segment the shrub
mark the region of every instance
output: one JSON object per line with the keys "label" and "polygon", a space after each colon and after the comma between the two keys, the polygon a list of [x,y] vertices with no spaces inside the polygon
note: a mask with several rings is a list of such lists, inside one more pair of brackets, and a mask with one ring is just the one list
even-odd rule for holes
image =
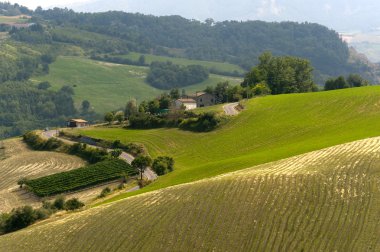
{"label": "shrub", "polygon": [[220,124],[221,120],[217,115],[216,113],[212,112],[209,112],[198,115],[198,117],[186,119],[181,122],[179,126],[180,129],[193,131],[200,132],[208,132],[213,130],[218,127],[219,123]]}
{"label": "shrub", "polygon": [[150,180],[140,179],[139,178],[138,183],[139,188],[143,188],[150,184],[152,182]]}
{"label": "shrub", "polygon": [[58,196],[53,203],[53,207],[56,209],[61,210],[63,210],[65,205],[65,200],[64,196]]}
{"label": "shrub", "polygon": [[110,153],[110,154],[113,158],[117,158],[122,154],[122,150],[118,149],[114,149],[116,150],[112,150]]}
{"label": "shrub", "polygon": [[85,204],[77,199],[78,198],[75,198],[71,199],[67,201],[66,202],[64,206],[64,209],[67,211],[71,211],[82,208]]}
{"label": "shrub", "polygon": [[152,115],[148,114],[140,113],[141,114],[132,115],[129,119],[129,125],[131,128],[142,129],[147,129],[164,127],[165,125],[165,120],[157,116]]}
{"label": "shrub", "polygon": [[55,138],[51,138],[47,140],[42,139],[36,132],[31,131],[23,135],[23,139],[32,149],[37,150],[44,150],[48,151],[55,150],[62,146],[63,146],[63,142]]}
{"label": "shrub", "polygon": [[174,162],[173,158],[169,157],[159,157],[155,159],[153,163],[152,168],[159,176],[166,174],[173,171],[174,169]]}
{"label": "shrub", "polygon": [[107,187],[103,189],[99,196],[100,198],[104,198],[105,197],[111,193],[111,189],[108,187]]}
{"label": "shrub", "polygon": [[36,221],[38,216],[31,206],[25,206],[12,210],[12,211],[9,217],[9,218],[6,219],[5,224],[4,231],[7,232],[12,232],[26,227],[32,224]]}
{"label": "shrub", "polygon": [[88,148],[86,144],[77,143],[72,145],[71,145],[68,150],[69,154],[76,155],[86,160],[90,163],[93,164],[102,161],[106,160],[109,156],[107,151],[102,149],[92,148]]}

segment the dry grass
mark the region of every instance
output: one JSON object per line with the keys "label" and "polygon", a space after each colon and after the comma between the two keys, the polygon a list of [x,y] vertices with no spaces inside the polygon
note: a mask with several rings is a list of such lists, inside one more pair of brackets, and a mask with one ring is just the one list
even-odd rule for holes
{"label": "dry grass", "polygon": [[17,182],[21,177],[35,178],[73,169],[75,169],[85,165],[85,162],[76,157],[64,154],[52,152],[38,152],[30,150],[20,139],[4,140],[5,152],[5,159],[0,161],[0,177],[2,178],[0,181],[0,212],[5,212],[9,211],[13,208],[25,205],[39,205],[40,200],[24,190],[18,188]]}
{"label": "dry grass", "polygon": [[55,249],[65,251],[380,251],[380,220],[378,215],[380,211],[380,138],[374,138],[337,146],[209,179],[147,193],[110,204],[67,216],[60,220],[41,223],[19,232],[0,237],[0,242],[6,251],[51,251]]}

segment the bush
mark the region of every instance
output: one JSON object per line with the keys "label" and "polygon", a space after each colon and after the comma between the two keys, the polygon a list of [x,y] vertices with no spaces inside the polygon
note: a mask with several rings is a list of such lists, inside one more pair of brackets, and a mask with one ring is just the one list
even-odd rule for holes
{"label": "bush", "polygon": [[139,178],[138,183],[139,188],[143,188],[150,184],[152,182],[150,180],[140,179]]}
{"label": "bush", "polygon": [[111,193],[111,189],[108,187],[107,187],[103,189],[99,196],[100,198],[104,198],[105,197]]}
{"label": "bush", "polygon": [[65,200],[64,196],[60,196],[58,197],[57,197],[53,203],[53,207],[58,210],[63,210],[65,205]]}
{"label": "bush", "polygon": [[179,126],[180,129],[193,131],[200,132],[208,132],[213,130],[218,127],[221,122],[221,120],[217,115],[216,113],[212,112],[209,112],[198,115],[198,117],[186,119],[181,122]]}
{"label": "bush", "polygon": [[174,169],[174,162],[173,158],[169,157],[159,157],[155,159],[153,163],[152,168],[159,176],[166,174],[173,171]]}
{"label": "bush", "polygon": [[25,206],[13,210],[10,214],[9,218],[6,219],[4,229],[5,232],[12,232],[26,227],[32,224],[36,221],[38,216],[31,206]]}
{"label": "bush", "polygon": [[71,211],[82,208],[85,204],[77,199],[78,198],[75,198],[71,199],[67,201],[66,202],[64,206],[64,209],[67,211]]}
{"label": "bush", "polygon": [[36,132],[30,131],[23,135],[23,139],[32,149],[37,150],[41,150],[48,151],[55,150],[59,148],[64,145],[63,142],[55,138],[51,138],[47,140],[42,139]]}
{"label": "bush", "polygon": [[86,144],[77,143],[72,145],[71,145],[68,150],[69,154],[76,155],[88,161],[89,163],[93,164],[106,160],[109,156],[107,151],[102,149],[92,148],[88,148]]}
{"label": "bush", "polygon": [[117,158],[122,154],[122,150],[118,149],[114,149],[116,150],[112,150],[110,153],[110,154],[113,158]]}
{"label": "bush", "polygon": [[157,116],[152,115],[143,113],[139,113],[141,114],[132,115],[129,119],[129,125],[131,128],[140,129],[147,129],[164,127],[166,125],[165,120]]}

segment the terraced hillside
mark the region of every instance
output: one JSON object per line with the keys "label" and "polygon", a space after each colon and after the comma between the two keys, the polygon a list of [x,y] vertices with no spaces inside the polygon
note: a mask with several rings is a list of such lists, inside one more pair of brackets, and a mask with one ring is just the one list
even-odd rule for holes
{"label": "terraced hillside", "polygon": [[193,181],[269,162],[352,141],[380,135],[380,87],[367,87],[327,92],[271,96],[250,100],[247,104],[247,109],[232,119],[218,130],[208,133],[195,133],[172,129],[136,130],[91,128],[82,130],[79,133],[93,137],[114,140],[118,139],[124,142],[133,142],[142,143],[146,146],[153,157],[164,155],[172,156],[177,163],[174,172],[164,176],[144,190],[154,190],[177,184]]}
{"label": "terraced hillside", "polygon": [[313,152],[210,179],[144,194],[68,216],[61,220],[38,224],[22,231],[0,237],[0,243],[5,251],[27,251],[31,249],[37,251],[380,251],[380,245],[380,152],[380,138],[372,138]]}
{"label": "terraced hillside", "polygon": [[7,212],[16,207],[27,205],[39,205],[40,200],[29,193],[19,188],[17,182],[21,177],[35,178],[78,168],[84,166],[86,163],[77,157],[59,153],[51,152],[39,152],[30,150],[20,139],[4,140],[5,154],[4,152],[5,159],[0,160],[0,212]]}
{"label": "terraced hillside", "polygon": [[[35,82],[45,81],[49,81],[52,85],[54,89],[58,89],[65,85],[74,86],[75,95],[74,98],[78,109],[83,100],[88,100],[96,112],[102,113],[124,107],[130,98],[135,98],[140,102],[147,99],[152,99],[166,91],[155,89],[145,82],[148,68],[135,66],[121,65],[95,61],[79,57],[59,57],[50,67],[50,73],[49,75],[36,78]],[[230,81],[231,85],[235,85],[240,84],[241,79],[216,75],[210,75],[209,79],[199,84],[190,86],[184,89],[189,93],[203,90],[208,86],[214,86],[219,82],[226,81]]]}

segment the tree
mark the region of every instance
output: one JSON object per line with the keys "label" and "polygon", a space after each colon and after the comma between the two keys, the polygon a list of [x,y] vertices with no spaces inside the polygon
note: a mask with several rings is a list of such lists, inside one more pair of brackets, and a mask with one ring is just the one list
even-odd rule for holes
{"label": "tree", "polygon": [[74,95],[74,89],[70,86],[66,85],[64,86],[60,89],[60,93],[61,92],[71,95]]}
{"label": "tree", "polygon": [[171,89],[170,94],[171,99],[176,100],[180,98],[180,94],[178,88],[173,88],[175,89]]}
{"label": "tree", "polygon": [[114,121],[114,114],[115,113],[109,112],[105,114],[104,119],[104,120],[110,124]]}
{"label": "tree", "polygon": [[138,63],[140,66],[144,66],[145,64],[145,55],[140,55],[138,62]]}
{"label": "tree", "polygon": [[259,96],[267,95],[271,93],[271,91],[268,86],[265,82],[261,82],[261,83],[256,84],[254,88],[253,87],[252,91],[254,95]]}
{"label": "tree", "polygon": [[135,169],[139,170],[140,174],[140,178],[142,181],[144,171],[152,164],[152,159],[150,157],[146,156],[141,156],[134,159],[131,164]]}
{"label": "tree", "polygon": [[127,102],[129,103],[126,104],[125,111],[125,117],[129,119],[131,116],[137,114],[138,110],[137,105],[137,103],[135,99],[133,99]]}
{"label": "tree", "polygon": [[82,100],[82,111],[85,113],[89,111],[90,107],[90,102],[88,100],[84,100],[83,102]]}
{"label": "tree", "polygon": [[173,171],[174,169],[174,159],[170,157],[158,157],[153,161],[152,168],[156,173],[160,176]]}
{"label": "tree", "polygon": [[350,74],[347,79],[347,82],[350,87],[357,87],[368,86],[369,84],[369,82],[361,77],[359,74]]}
{"label": "tree", "polygon": [[42,90],[46,90],[50,88],[51,86],[51,84],[49,82],[45,81],[46,82],[42,82],[38,84],[38,89]]}
{"label": "tree", "polygon": [[125,119],[125,115],[123,111],[119,111],[115,113],[114,118],[120,123],[122,123]]}
{"label": "tree", "polygon": [[259,64],[255,67],[246,75],[244,80],[241,85],[243,87],[254,87],[260,83],[266,83],[272,94],[295,93],[310,92],[314,90],[313,76],[312,74],[313,70],[310,61],[300,58],[287,56],[281,57],[275,57],[269,52],[264,52],[259,58]]}
{"label": "tree", "polygon": [[331,78],[326,81],[324,89],[327,90],[332,90],[348,88],[350,87],[346,80],[343,76],[339,76],[339,77],[335,79]]}
{"label": "tree", "polygon": [[22,178],[20,178],[17,183],[20,187],[20,188],[24,187],[22,186],[28,182],[28,179],[24,177]]}

